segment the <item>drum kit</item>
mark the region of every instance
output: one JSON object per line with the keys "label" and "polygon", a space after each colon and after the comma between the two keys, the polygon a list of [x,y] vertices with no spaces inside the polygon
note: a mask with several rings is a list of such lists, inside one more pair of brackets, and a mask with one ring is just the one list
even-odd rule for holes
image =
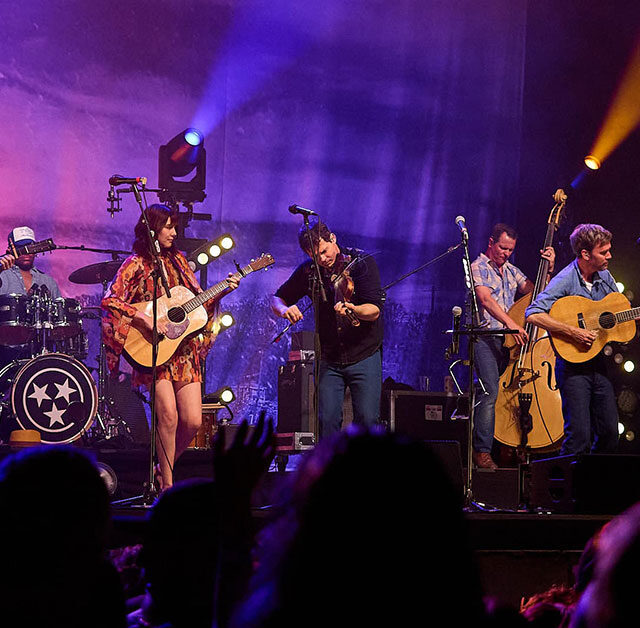
{"label": "drum kit", "polygon": [[[130,432],[126,422],[113,411],[113,401],[107,397],[107,374],[105,348],[101,341],[98,357],[97,384],[84,362],[89,354],[88,336],[83,327],[83,319],[101,319],[100,307],[83,308],[75,298],[52,298],[47,287],[33,287],[27,295],[8,294],[0,296],[0,342],[4,354],[10,356],[9,361],[0,368],[0,406],[3,422],[6,417],[13,418],[21,429],[36,429],[41,434],[41,442],[49,444],[70,443],[82,437],[88,443],[106,441],[117,436],[127,438]],[[68,280],[77,284],[102,284],[104,292],[123,261],[115,259],[82,267],[71,273]]]}

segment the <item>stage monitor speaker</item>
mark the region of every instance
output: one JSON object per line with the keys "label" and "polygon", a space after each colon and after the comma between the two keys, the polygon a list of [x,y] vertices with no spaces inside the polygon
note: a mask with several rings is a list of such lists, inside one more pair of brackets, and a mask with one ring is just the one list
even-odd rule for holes
{"label": "stage monitor speaker", "polygon": [[[314,393],[314,363],[310,361],[290,361],[279,367],[278,382],[278,420],[276,432],[281,433],[290,433],[301,432],[314,434],[317,442],[319,433],[313,413]],[[353,422],[353,411],[350,391],[346,389],[343,404],[343,429]]]}
{"label": "stage monitor speaker", "polygon": [[443,392],[428,392],[397,390],[388,390],[383,393],[384,398],[382,418],[387,420],[390,430],[406,435],[417,440],[455,441],[459,443],[462,456],[463,466],[466,466],[468,435],[468,400],[466,395],[462,396],[450,395]]}
{"label": "stage monitor speaker", "polygon": [[313,387],[314,367],[313,362],[291,361],[279,367],[278,382],[278,416],[277,429],[278,433],[301,432],[311,432],[317,434],[313,411],[314,385]]}
{"label": "stage monitor speaker", "polygon": [[545,509],[559,513],[600,514],[615,515],[640,500],[640,455],[589,454],[564,456],[534,461],[530,466],[530,476],[529,499],[531,507]]}

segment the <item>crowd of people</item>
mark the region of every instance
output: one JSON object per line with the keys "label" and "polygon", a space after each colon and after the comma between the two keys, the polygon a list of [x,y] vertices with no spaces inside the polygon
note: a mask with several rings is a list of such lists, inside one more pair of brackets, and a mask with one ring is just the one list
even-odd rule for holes
{"label": "crowd of people", "polygon": [[577,567],[575,584],[564,583],[530,598],[518,611],[484,597],[467,532],[460,500],[439,460],[423,443],[374,429],[353,427],[328,438],[304,456],[293,474],[286,474],[288,489],[266,525],[255,525],[250,506],[250,494],[268,468],[273,455],[273,427],[263,416],[252,432],[244,422],[229,445],[218,439],[212,452],[213,480],[190,480],[163,491],[147,516],[143,545],[107,551],[111,521],[106,487],[90,457],[80,449],[68,446],[33,447],[7,457],[0,467],[0,527],[5,543],[5,569],[0,571],[0,594],[4,625],[79,627],[234,627],[441,625],[580,627],[594,628],[632,625],[636,616],[632,573],[640,544],[640,504],[614,519],[589,542]]}
{"label": "crowd of people", "polygon": [[294,473],[287,476],[287,490],[265,526],[254,525],[249,497],[273,458],[273,427],[263,416],[252,432],[244,422],[229,445],[220,437],[211,453],[213,480],[189,480],[164,491],[149,511],[142,545],[107,551],[111,522],[107,489],[93,461],[82,449],[66,446],[30,448],[7,457],[0,467],[0,527],[5,543],[6,568],[0,571],[0,601],[6,626],[129,626],[266,628],[274,626],[432,625],[524,626],[594,628],[631,625],[636,615],[632,572],[640,544],[640,504],[609,522],[588,544],[577,567],[574,585],[562,584],[532,597],[518,610],[485,598],[471,548],[460,499],[439,459],[422,443],[378,430],[354,427],[326,439],[303,457]]}

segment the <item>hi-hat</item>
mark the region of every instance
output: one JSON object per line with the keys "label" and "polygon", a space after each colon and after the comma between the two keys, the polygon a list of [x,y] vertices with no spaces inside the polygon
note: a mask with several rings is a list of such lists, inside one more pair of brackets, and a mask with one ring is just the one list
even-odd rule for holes
{"label": "hi-hat", "polygon": [[102,283],[111,281],[122,264],[122,260],[100,262],[82,267],[72,272],[69,276],[69,281],[79,284],[91,284]]}

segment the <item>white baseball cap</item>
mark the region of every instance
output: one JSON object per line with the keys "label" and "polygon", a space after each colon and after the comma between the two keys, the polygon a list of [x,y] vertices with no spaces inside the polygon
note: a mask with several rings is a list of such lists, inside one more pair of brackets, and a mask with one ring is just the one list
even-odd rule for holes
{"label": "white baseball cap", "polygon": [[25,226],[14,228],[9,235],[9,240],[13,242],[17,246],[19,246],[35,242],[35,236],[34,232],[30,227]]}

